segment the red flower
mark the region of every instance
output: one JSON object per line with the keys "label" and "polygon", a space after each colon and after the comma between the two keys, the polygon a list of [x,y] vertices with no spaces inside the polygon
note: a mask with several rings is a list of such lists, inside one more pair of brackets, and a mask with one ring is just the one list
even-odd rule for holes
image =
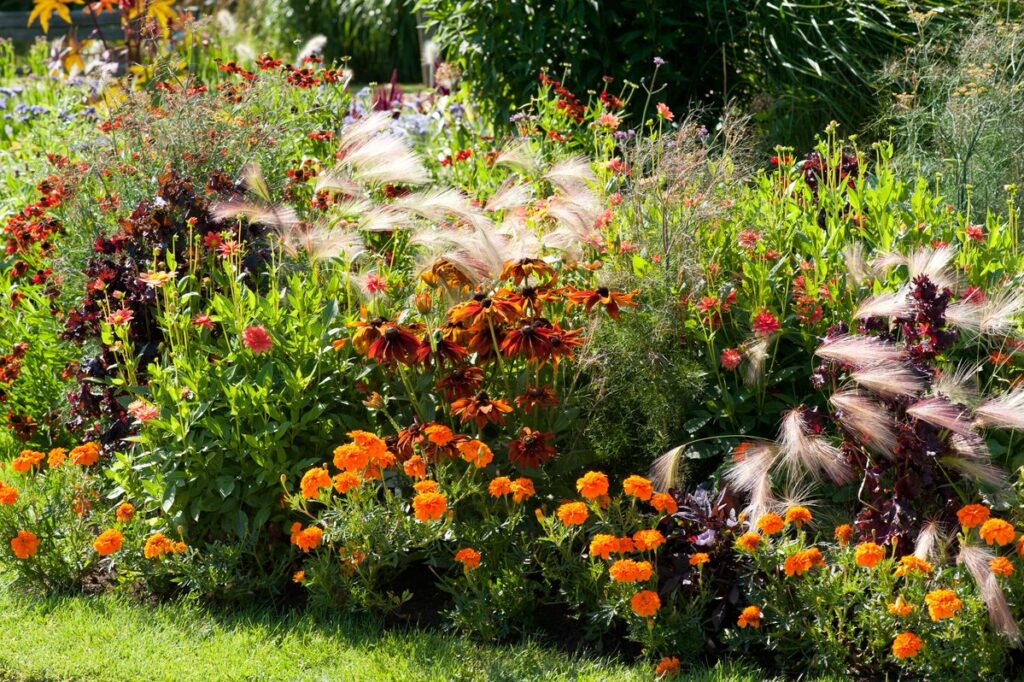
{"label": "red flower", "polygon": [[752,322],[752,327],[756,335],[761,336],[770,336],[781,329],[781,325],[777,317],[769,311],[762,311],[755,316]]}
{"label": "red flower", "polygon": [[274,345],[271,336],[262,325],[254,325],[248,327],[243,331],[242,336],[244,345],[258,355],[268,351]]}
{"label": "red flower", "polygon": [[554,433],[532,431],[529,427],[524,427],[520,435],[509,444],[509,460],[520,467],[531,468],[537,468],[556,455],[556,450],[552,442],[554,438]]}
{"label": "red flower", "polygon": [[742,361],[743,357],[741,352],[734,348],[728,348],[721,355],[721,364],[724,369],[732,371],[738,368]]}
{"label": "red flower", "polygon": [[414,364],[417,359],[420,342],[409,328],[393,323],[384,323],[381,327],[381,334],[370,346],[367,352],[367,356],[381,364],[391,365],[397,362],[408,365]]}
{"label": "red flower", "polygon": [[560,403],[554,393],[546,386],[529,387],[524,394],[520,395],[515,398],[515,403],[529,414],[535,409],[539,407],[543,408],[556,406]]}
{"label": "red flower", "polygon": [[983,225],[969,225],[966,229],[966,236],[970,239],[979,242],[985,242],[986,237]]}
{"label": "red flower", "polygon": [[452,403],[451,407],[453,415],[460,417],[463,424],[473,420],[480,429],[488,423],[502,424],[505,420],[505,414],[512,412],[512,407],[505,401],[498,399],[491,399],[486,391],[480,391],[476,395],[458,400]]}
{"label": "red flower", "polygon": [[585,306],[588,313],[597,305],[603,305],[613,319],[619,320],[620,316],[620,308],[625,307],[636,307],[637,303],[633,300],[638,291],[628,293],[616,292],[602,286],[594,290],[579,290],[567,292],[567,298],[572,303]]}
{"label": "red flower", "polygon": [[215,325],[209,315],[205,313],[200,313],[195,316],[192,321],[193,325],[210,330],[214,329]]}

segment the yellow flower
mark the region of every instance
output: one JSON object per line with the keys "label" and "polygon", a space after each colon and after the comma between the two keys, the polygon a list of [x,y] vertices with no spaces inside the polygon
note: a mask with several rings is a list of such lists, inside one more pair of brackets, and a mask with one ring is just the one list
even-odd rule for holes
{"label": "yellow flower", "polygon": [[935,621],[954,617],[959,610],[963,607],[963,603],[952,590],[946,589],[937,589],[926,595],[925,601],[928,606],[931,619]]}

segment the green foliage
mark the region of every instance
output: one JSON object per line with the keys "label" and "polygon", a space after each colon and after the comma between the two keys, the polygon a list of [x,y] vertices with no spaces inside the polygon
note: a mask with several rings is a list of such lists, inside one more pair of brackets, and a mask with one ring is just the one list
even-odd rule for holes
{"label": "green foliage", "polygon": [[664,96],[674,108],[697,102],[721,108],[732,98],[759,115],[773,142],[809,145],[815,132],[834,119],[853,129],[877,111],[872,91],[877,71],[918,37],[918,16],[930,16],[933,23],[952,23],[965,5],[959,0],[891,0],[770,3],[764,0],[718,3],[699,0],[667,4],[650,0],[527,2],[423,0],[417,4],[424,11],[435,40],[482,94],[496,119],[502,120],[515,104],[525,101],[539,72],[571,66],[579,89],[597,87],[603,74],[636,82],[650,74],[655,56],[667,60],[660,83],[672,83]]}
{"label": "green foliage", "polygon": [[299,45],[316,35],[323,35],[327,40],[323,53],[329,61],[346,60],[346,67],[353,69],[355,81],[362,83],[388,83],[395,69],[400,83],[422,82],[421,61],[416,18],[411,8],[411,0],[273,0],[260,9],[258,17],[264,31],[286,45]]}
{"label": "green foliage", "polygon": [[1017,142],[1024,129],[1024,72],[1020,63],[1024,52],[1024,37],[1020,23],[1005,21],[997,15],[984,15],[955,31],[942,24],[925,23],[921,39],[906,55],[888,65],[883,74],[888,97],[877,124],[878,135],[888,135],[898,150],[894,163],[903,171],[915,170],[935,179],[958,209],[967,212],[973,220],[983,219],[987,212],[1007,213],[1006,186],[1019,183],[1024,171],[1024,149]]}

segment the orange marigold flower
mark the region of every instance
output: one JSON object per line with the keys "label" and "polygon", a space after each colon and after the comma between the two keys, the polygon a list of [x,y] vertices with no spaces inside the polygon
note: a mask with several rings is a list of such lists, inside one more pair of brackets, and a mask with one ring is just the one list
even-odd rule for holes
{"label": "orange marigold flower", "polygon": [[809,509],[803,506],[794,506],[787,510],[785,518],[785,523],[792,523],[800,527],[812,520],[812,515]]}
{"label": "orange marigold flower", "polygon": [[608,534],[596,534],[592,539],[590,545],[590,553],[592,557],[599,557],[606,560],[610,558],[611,554],[618,552],[619,542],[615,536]]}
{"label": "orange marigold flower", "polygon": [[348,491],[361,486],[362,480],[358,474],[352,471],[343,471],[333,477],[333,485],[336,491],[340,494],[346,494]]}
{"label": "orange marigold flower", "polygon": [[44,453],[30,450],[24,450],[11,462],[11,466],[14,471],[21,473],[26,473],[32,469],[39,466],[46,456]]}
{"label": "orange marigold flower", "polygon": [[799,551],[787,559],[784,565],[784,569],[787,576],[800,575],[809,571],[816,566],[825,566],[824,559],[819,549],[811,548]]}
{"label": "orange marigold flower", "polygon": [[991,569],[995,574],[1002,575],[1006,577],[1011,577],[1015,569],[1011,561],[1005,557],[1000,556],[991,560],[989,564]]}
{"label": "orange marigold flower", "polygon": [[834,536],[835,540],[838,542],[840,546],[845,546],[851,542],[854,534],[852,526],[849,524],[844,524],[839,526],[835,529]]}
{"label": "orange marigold flower", "polygon": [[482,556],[476,549],[466,547],[459,550],[455,555],[454,560],[463,564],[466,570],[477,569],[480,565]]}
{"label": "orange marigold flower", "polygon": [[653,574],[653,567],[649,562],[645,561],[638,562],[628,559],[622,559],[613,563],[609,569],[610,576],[617,582],[643,582],[649,580]]}
{"label": "orange marigold flower", "polygon": [[433,520],[440,520],[448,508],[447,501],[447,497],[443,494],[436,492],[424,492],[415,496],[413,500],[413,505],[416,519],[421,522],[425,522]]}
{"label": "orange marigold flower", "polygon": [[494,456],[490,447],[481,441],[477,440],[472,440],[460,443],[457,447],[464,460],[472,464],[477,468],[484,468],[493,461]]}
{"label": "orange marigold flower", "polygon": [[660,678],[677,675],[681,668],[681,663],[679,657],[663,657],[657,665],[655,670],[656,676]]}
{"label": "orange marigold flower", "polygon": [[301,523],[297,522],[292,524],[291,533],[291,543],[296,545],[306,553],[318,547],[324,535],[324,531],[320,527],[312,526],[303,529]]}
{"label": "orange marigold flower", "polygon": [[990,512],[989,508],[981,504],[974,503],[966,505],[957,511],[957,516],[961,526],[970,529],[980,525],[987,521],[990,517]]}
{"label": "orange marigold flower", "polygon": [[983,523],[979,532],[981,536],[989,545],[996,544],[1003,546],[1013,542],[1016,534],[1013,525],[1001,519],[993,518]]}
{"label": "orange marigold flower", "polygon": [[50,450],[48,454],[47,461],[48,464],[52,469],[63,465],[67,458],[67,449],[57,447]]}
{"label": "orange marigold flower", "polygon": [[666,539],[662,533],[654,528],[647,530],[639,530],[634,534],[632,539],[637,550],[642,551],[651,551],[655,550],[660,546],[665,543]]}
{"label": "orange marigold flower", "polygon": [[101,556],[107,556],[121,550],[124,539],[123,533],[115,529],[109,529],[101,533],[94,542],[93,546]]}
{"label": "orange marigold flower", "polygon": [[293,582],[298,583],[304,583],[306,579],[305,571],[299,570],[294,573],[292,577]]}
{"label": "orange marigold flower", "polygon": [[594,500],[602,496],[607,495],[609,488],[609,482],[608,478],[604,473],[591,471],[577,480],[576,485],[578,491],[585,499]]}
{"label": "orange marigold flower", "polygon": [[761,540],[761,535],[758,533],[750,530],[739,537],[736,542],[737,547],[739,547],[749,552],[754,552],[759,547]]}
{"label": "orange marigold flower", "polygon": [[625,479],[623,483],[623,487],[626,494],[637,498],[644,501],[651,500],[654,494],[653,486],[649,480],[643,477],[636,475],[632,475]]}
{"label": "orange marigold flower", "polygon": [[90,466],[94,464],[98,461],[100,453],[100,447],[98,443],[90,442],[73,448],[69,454],[70,459],[73,464],[81,466]]}
{"label": "orange marigold flower", "polygon": [[333,462],[336,468],[343,470],[356,471],[363,471],[369,463],[370,456],[368,451],[354,443],[350,443],[336,447],[333,453]]}
{"label": "orange marigold flower", "polygon": [[509,494],[512,490],[512,482],[507,476],[500,476],[493,479],[488,486],[488,491],[491,496],[497,498]]}
{"label": "orange marigold flower", "polygon": [[644,590],[639,592],[632,597],[630,602],[632,610],[638,615],[642,617],[653,617],[661,607],[661,602],[660,598],[656,592],[652,590]]}
{"label": "orange marigold flower", "polygon": [[895,573],[896,577],[901,577],[916,571],[923,574],[930,574],[934,569],[931,563],[925,560],[921,559],[914,555],[907,555],[900,558],[900,564]]}
{"label": "orange marigold flower", "polygon": [[767,535],[772,535],[781,532],[785,523],[782,517],[775,513],[766,513],[760,517],[757,524],[758,528]]}
{"label": "orange marigold flower", "polygon": [[898,596],[895,602],[887,604],[888,611],[892,614],[900,617],[904,617],[910,614],[914,610],[914,606],[904,600],[902,596]]}
{"label": "orange marigold flower", "polygon": [[884,548],[874,542],[865,542],[857,545],[855,552],[856,565],[870,569],[875,567],[885,556],[885,552]]}
{"label": "orange marigold flower", "polygon": [[689,559],[689,564],[692,566],[699,567],[706,563],[710,562],[710,557],[708,553],[694,553]]}
{"label": "orange marigold flower", "polygon": [[1017,541],[1016,549],[1018,556],[1024,556],[1024,535]]}
{"label": "orange marigold flower", "polygon": [[115,515],[118,522],[128,522],[132,520],[136,513],[136,509],[133,504],[126,502],[118,506]]}
{"label": "orange marigold flower", "polygon": [[917,656],[923,646],[923,642],[920,637],[910,631],[899,634],[895,639],[892,648],[893,655],[900,659],[904,659]]}
{"label": "orange marigold flower", "polygon": [[568,526],[579,525],[585,522],[589,515],[586,505],[582,502],[569,502],[561,504],[557,511],[557,515],[562,522]]}
{"label": "orange marigold flower", "polygon": [[738,620],[738,625],[741,629],[749,626],[755,628],[760,628],[763,614],[760,608],[754,604],[743,609]]}
{"label": "orange marigold flower", "polygon": [[525,477],[520,477],[511,482],[511,490],[514,502],[520,503],[536,494],[535,488],[532,480]]}
{"label": "orange marigold flower", "polygon": [[414,484],[413,487],[417,493],[434,493],[439,492],[440,488],[438,482],[434,480],[423,480]]}
{"label": "orange marigold flower", "polygon": [[376,460],[381,458],[387,450],[387,446],[384,440],[375,434],[367,431],[359,430],[355,430],[347,434],[353,441],[358,446],[366,451],[371,459]]}
{"label": "orange marigold flower", "polygon": [[4,482],[0,481],[0,505],[7,506],[15,504],[19,498],[19,491],[14,487]]}
{"label": "orange marigold flower", "polygon": [[27,559],[35,555],[38,551],[39,541],[38,537],[31,531],[20,530],[15,538],[11,542],[11,546],[16,556],[20,559]]}
{"label": "orange marigold flower", "polygon": [[439,424],[432,424],[423,430],[426,435],[428,440],[438,446],[443,447],[451,443],[454,438],[454,434],[450,428],[445,425]]}
{"label": "orange marigold flower", "polygon": [[407,475],[412,478],[422,478],[426,476],[426,463],[420,455],[414,455],[403,463],[403,468],[406,474]]}
{"label": "orange marigold flower", "polygon": [[632,539],[628,537],[618,538],[618,544],[617,553],[622,554],[627,554],[635,551],[636,548]]}
{"label": "orange marigold flower", "polygon": [[669,493],[657,493],[652,496],[650,503],[657,511],[670,514],[675,514],[678,510],[678,506],[674,498]]}
{"label": "orange marigold flower", "polygon": [[929,610],[929,615],[933,621],[937,621],[947,618],[952,618],[963,607],[963,603],[952,590],[946,589],[937,589],[927,594],[925,600]]}
{"label": "orange marigold flower", "polygon": [[331,487],[331,478],[329,472],[325,469],[321,467],[316,467],[306,472],[301,480],[300,485],[304,499],[312,499],[317,497],[321,489]]}
{"label": "orange marigold flower", "polygon": [[158,558],[166,554],[175,553],[176,549],[175,542],[162,533],[158,532],[149,537],[146,542],[144,548],[144,554],[145,558],[150,559]]}

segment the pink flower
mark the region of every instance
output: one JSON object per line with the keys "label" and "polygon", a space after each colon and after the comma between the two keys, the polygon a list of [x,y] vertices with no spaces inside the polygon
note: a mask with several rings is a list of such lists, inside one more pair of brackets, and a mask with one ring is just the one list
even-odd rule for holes
{"label": "pink flower", "polygon": [[125,308],[120,309],[110,313],[107,318],[107,322],[113,325],[125,325],[131,322],[134,314],[132,310]]}
{"label": "pink flower", "polygon": [[609,204],[613,206],[617,206],[621,204],[623,200],[623,194],[616,192],[609,196]]}
{"label": "pink flower", "polygon": [[612,114],[606,113],[601,115],[598,121],[598,125],[605,126],[613,130],[618,128],[620,121],[618,117]]}
{"label": "pink flower", "polygon": [[756,335],[761,336],[768,336],[780,330],[781,325],[777,317],[769,311],[762,311],[755,316],[752,322],[752,327]]}
{"label": "pink flower", "polygon": [[238,253],[241,249],[241,244],[233,240],[228,240],[221,243],[217,248],[220,255],[224,258],[230,257]]}
{"label": "pink flower", "polygon": [[656,107],[658,116],[666,120],[670,121],[674,120],[674,115],[668,106],[661,102],[659,102]]}
{"label": "pink flower", "polygon": [[761,239],[760,233],[755,230],[743,230],[738,237],[738,241],[740,245],[748,249],[754,249]]}
{"label": "pink flower", "polygon": [[270,335],[262,325],[255,325],[246,328],[243,332],[242,336],[244,345],[258,355],[267,351],[273,346],[273,341]]}
{"label": "pink flower", "polygon": [[192,322],[194,326],[210,330],[214,329],[215,325],[209,315],[205,313],[201,313],[194,316]]}
{"label": "pink flower", "polygon": [[973,286],[968,286],[963,297],[965,302],[979,305],[985,303],[987,299],[987,296],[985,292],[981,287]]}
{"label": "pink flower", "polygon": [[386,278],[376,273],[371,273],[366,276],[364,284],[366,292],[371,295],[381,294],[387,291],[388,284]]}
{"label": "pink flower", "polygon": [[969,225],[966,229],[966,234],[969,239],[979,242],[984,242],[986,237],[983,225]]}
{"label": "pink flower", "polygon": [[742,361],[743,357],[741,352],[734,348],[728,348],[721,355],[720,361],[723,368],[732,371],[738,368]]}
{"label": "pink flower", "polygon": [[159,417],[160,412],[158,407],[142,400],[136,400],[129,405],[127,409],[128,413],[140,422],[144,422]]}

